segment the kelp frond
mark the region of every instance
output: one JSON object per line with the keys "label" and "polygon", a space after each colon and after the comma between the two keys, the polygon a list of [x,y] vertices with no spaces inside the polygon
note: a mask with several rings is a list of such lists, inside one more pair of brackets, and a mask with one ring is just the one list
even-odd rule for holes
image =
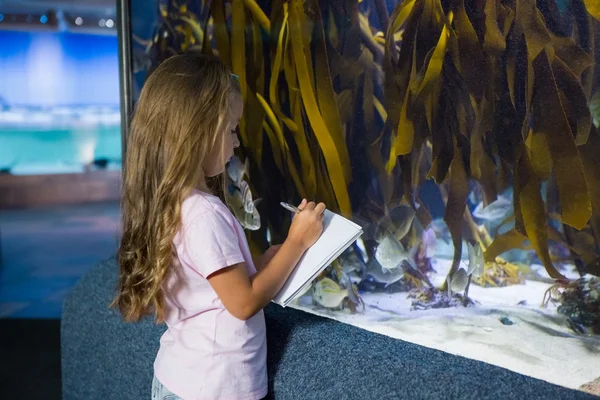
{"label": "kelp frond", "polygon": [[[154,62],[191,48],[216,53],[238,75],[246,108],[240,126],[242,151],[262,179],[251,181],[252,189],[274,211],[280,198],[292,201],[304,196],[326,202],[329,208],[350,217],[381,218],[388,208],[404,199],[415,211],[418,219],[425,229],[432,219],[417,191],[425,179],[433,179],[439,186],[446,205],[444,218],[456,249],[451,274],[458,268],[465,231],[484,248],[489,271],[510,283],[519,281],[512,265],[503,264],[500,254],[515,248],[534,250],[550,276],[561,282],[566,279],[554,266],[548,250],[549,240],[559,240],[548,221],[550,212],[555,212],[566,229],[557,235],[587,264],[598,257],[600,233],[600,199],[599,134],[593,130],[590,103],[595,85],[595,34],[600,16],[598,1],[585,0],[559,16],[537,7],[535,0],[406,0],[397,2],[390,16],[384,0],[361,1],[275,0],[269,3],[252,0],[215,0],[181,4],[173,0],[160,5],[161,22],[151,44]],[[473,224],[466,202],[473,180],[483,189],[484,204],[492,201],[509,184],[514,187],[514,229],[492,239]],[[276,211],[264,214],[262,224],[283,232],[288,221]],[[543,201],[542,182],[556,182],[556,205]],[[576,231],[590,235],[595,246],[578,246],[571,243]]]}

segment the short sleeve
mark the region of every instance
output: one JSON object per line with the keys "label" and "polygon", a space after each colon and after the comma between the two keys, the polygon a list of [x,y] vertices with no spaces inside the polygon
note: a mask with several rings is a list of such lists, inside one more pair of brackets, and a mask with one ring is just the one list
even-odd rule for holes
{"label": "short sleeve", "polygon": [[183,237],[184,243],[184,253],[193,268],[205,278],[222,269],[245,261],[244,260],[239,244],[239,240],[234,228],[225,216],[214,210],[206,212],[199,216],[189,223],[185,229]]}

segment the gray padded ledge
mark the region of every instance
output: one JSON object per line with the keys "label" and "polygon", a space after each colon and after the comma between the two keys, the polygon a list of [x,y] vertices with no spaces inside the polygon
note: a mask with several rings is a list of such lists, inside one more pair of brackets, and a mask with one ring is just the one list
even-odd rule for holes
{"label": "gray padded ledge", "polygon": [[[594,396],[560,387],[487,364],[434,350],[291,309],[271,305],[265,310],[268,334],[268,359],[271,396],[276,399],[432,399],[597,399]],[[108,308],[116,284],[117,270],[115,260],[111,259],[96,266],[78,283],[65,302],[63,309],[61,333],[63,400],[149,399],[153,362],[164,327],[147,320],[137,324],[124,323],[117,312]]]}

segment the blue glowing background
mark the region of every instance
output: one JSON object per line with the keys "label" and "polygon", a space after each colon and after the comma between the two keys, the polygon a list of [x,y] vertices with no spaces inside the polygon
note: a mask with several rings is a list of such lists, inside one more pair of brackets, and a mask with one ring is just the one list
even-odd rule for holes
{"label": "blue glowing background", "polygon": [[106,159],[109,163],[109,168],[119,168],[121,155],[120,134],[118,53],[117,37],[72,33],[0,31],[0,41],[2,48],[0,55],[0,147],[0,168],[15,174],[29,174],[71,172],[82,172],[93,160]]}
{"label": "blue glowing background", "polygon": [[66,33],[0,31],[0,42],[2,46],[0,57],[0,95],[8,105],[45,106],[104,105],[119,106],[119,87],[117,37]]}

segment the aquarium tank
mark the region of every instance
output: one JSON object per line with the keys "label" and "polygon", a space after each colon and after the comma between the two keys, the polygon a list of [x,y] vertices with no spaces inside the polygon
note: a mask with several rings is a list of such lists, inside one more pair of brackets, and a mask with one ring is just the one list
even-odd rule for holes
{"label": "aquarium tank", "polygon": [[0,33],[2,48],[0,55],[0,147],[0,171],[16,175],[29,175],[63,173],[79,173],[91,170],[121,168],[121,150],[118,58],[116,35],[95,35],[56,30],[39,31],[11,30],[4,28]]}
{"label": "aquarium tank", "polygon": [[[594,0],[367,0],[359,1],[279,0],[131,1],[134,94],[157,65],[174,54],[193,50],[218,55],[240,79],[245,109],[239,128],[242,145],[227,168],[228,185],[249,185],[255,204],[251,213],[234,209],[255,254],[284,240],[292,217],[278,202],[299,203],[302,197],[325,202],[328,208],[361,225],[365,233],[315,280],[294,307],[386,334],[490,362],[477,347],[450,348],[440,340],[425,341],[426,331],[450,329],[446,326],[462,317],[485,332],[530,329],[531,340],[543,343],[550,330],[575,340],[564,359],[580,359],[583,366],[594,364],[593,352],[600,350],[600,108],[600,3]],[[573,375],[563,371],[551,376],[542,371],[535,375],[570,387]],[[523,365],[500,364],[523,373],[531,364],[524,360]],[[435,320],[444,328],[419,322]],[[505,340],[500,335],[481,340]],[[553,354],[547,358],[557,360],[563,355]],[[412,331],[401,321],[411,321]]]}

